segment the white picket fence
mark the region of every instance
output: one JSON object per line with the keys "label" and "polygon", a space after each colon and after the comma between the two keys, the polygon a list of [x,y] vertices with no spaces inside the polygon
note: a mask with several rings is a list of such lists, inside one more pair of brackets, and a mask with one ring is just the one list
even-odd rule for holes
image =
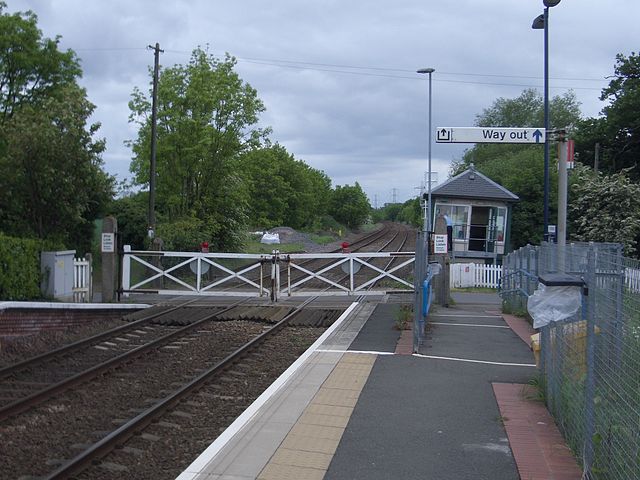
{"label": "white picket fence", "polygon": [[640,269],[631,268],[627,267],[625,270],[625,283],[627,287],[631,292],[636,293],[640,293]]}
{"label": "white picket fence", "polygon": [[92,272],[91,257],[87,258],[74,258],[73,299],[73,303],[86,303],[92,301]]}
{"label": "white picket fence", "polygon": [[[450,284],[452,288],[470,288],[475,287],[498,288],[502,274],[502,267],[500,266],[469,263],[455,263],[450,265]],[[627,267],[625,270],[625,284],[628,290],[634,293],[640,293],[640,269],[636,269]]]}
{"label": "white picket fence", "polygon": [[450,284],[452,288],[470,288],[474,287],[495,288],[499,286],[502,274],[502,266],[470,263],[452,263],[450,266]]}

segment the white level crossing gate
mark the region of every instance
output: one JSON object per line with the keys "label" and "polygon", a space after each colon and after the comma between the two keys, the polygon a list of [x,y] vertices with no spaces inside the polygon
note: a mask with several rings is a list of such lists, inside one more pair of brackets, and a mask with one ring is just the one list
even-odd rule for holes
{"label": "white level crossing gate", "polygon": [[126,295],[138,293],[154,293],[167,295],[265,296],[275,300],[282,296],[353,295],[367,295],[413,291],[412,275],[415,252],[284,254],[275,251],[271,254],[212,253],[180,252],[135,251],[125,245],[122,264],[122,292]]}

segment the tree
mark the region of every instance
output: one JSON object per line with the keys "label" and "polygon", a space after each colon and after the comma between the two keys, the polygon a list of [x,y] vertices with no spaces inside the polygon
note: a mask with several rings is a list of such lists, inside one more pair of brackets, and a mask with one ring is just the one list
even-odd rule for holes
{"label": "tree", "polygon": [[[534,89],[525,89],[520,96],[513,99],[498,98],[492,105],[476,117],[476,126],[513,127],[521,128],[532,127],[541,127],[544,123],[544,98]],[[465,170],[472,163],[482,172],[482,164],[498,156],[506,156],[531,149],[543,155],[543,151],[539,145],[504,144],[478,144],[466,151],[462,159],[453,163],[451,173],[455,175]],[[562,95],[551,98],[549,102],[550,120],[551,129],[570,127],[580,122],[580,105],[573,92],[568,92]]]}
{"label": "tree", "polygon": [[637,256],[638,252],[637,240],[640,235],[640,185],[632,182],[624,171],[609,175],[595,173],[590,167],[579,165],[573,170],[568,214],[571,237],[580,241],[611,242],[618,242],[623,245],[625,256]]}
{"label": "tree", "polygon": [[57,95],[61,85],[73,84],[81,72],[77,58],[73,51],[62,52],[58,50],[60,36],[53,39],[43,38],[42,33],[37,27],[37,16],[31,11],[10,14],[3,12],[7,7],[6,3],[0,1],[0,125],[4,124],[24,105],[33,105]]}
{"label": "tree", "polygon": [[297,160],[281,146],[277,144],[266,148],[253,150],[242,156],[239,163],[240,170],[249,191],[249,218],[252,225],[262,228],[271,228],[276,226],[285,225],[295,228],[309,228],[317,218],[327,213],[329,199],[331,194],[331,180],[322,172],[312,168],[302,161]]}
{"label": "tree", "polygon": [[109,209],[109,213],[115,216],[118,222],[118,233],[123,245],[131,245],[134,250],[141,250],[146,248],[148,241],[147,233],[148,213],[148,207],[149,203],[148,192],[138,192],[133,194],[123,196],[112,201]]}
{"label": "tree", "polygon": [[[484,109],[482,113],[476,116],[476,126],[511,127],[540,127],[544,125],[544,98],[536,89],[525,89],[520,96],[513,99],[498,98],[491,107]],[[569,127],[577,122],[580,117],[580,111],[579,104],[574,93],[571,91],[559,96],[552,97],[549,102],[550,124],[552,129]]]}
{"label": "tree", "polygon": [[[511,244],[516,248],[528,244],[539,244],[543,236],[543,187],[542,174],[544,166],[540,147],[524,149],[518,152],[497,156],[483,164],[479,170],[493,180],[519,196],[519,202],[515,204],[512,210],[511,237]],[[551,188],[549,201],[550,209],[550,221],[554,222],[557,202],[557,188]],[[550,186],[557,187],[557,171],[553,166],[550,170]]]}
{"label": "tree", "polygon": [[[219,60],[198,47],[193,52],[188,66],[178,65],[161,71],[158,88],[157,188],[156,193],[158,210],[165,215],[168,221],[176,221],[188,216],[205,220],[214,237],[210,241],[212,248],[230,248],[237,245],[242,229],[246,222],[249,198],[237,169],[239,156],[261,145],[269,131],[256,127],[258,116],[265,109],[254,89],[242,80],[234,70],[235,60],[227,55],[224,60]],[[130,120],[139,124],[138,138],[130,144],[134,154],[131,168],[137,182],[143,186],[149,181],[150,120],[151,102],[137,87],[129,104],[131,111]]]}
{"label": "tree", "polygon": [[[543,221],[544,153],[541,145],[497,144],[478,144],[465,152],[462,159],[453,163],[451,170],[451,175],[458,175],[473,163],[479,171],[519,196],[520,200],[513,208],[511,234],[514,249],[529,243],[535,244],[542,240]],[[500,98],[476,117],[476,126],[522,127],[537,127],[543,125],[544,111],[544,102],[542,96],[534,89],[526,89],[520,96],[513,99]],[[571,92],[551,98],[549,103],[551,128],[563,128],[576,124],[580,118],[579,104],[574,94]],[[557,174],[553,159],[549,168],[550,180],[550,191],[549,206],[552,218],[556,210],[557,186]],[[551,148],[552,155],[556,152]]]}
{"label": "tree", "polygon": [[87,129],[86,124],[95,107],[85,99],[85,91],[75,86],[68,86],[63,92],[58,92],[60,99],[54,97],[41,101],[39,107],[23,105],[5,127],[7,146],[6,155],[0,159],[0,224],[7,234],[56,239],[85,251],[89,250],[92,237],[93,220],[98,217],[111,197],[113,181],[101,168],[102,162],[100,154],[104,149],[104,141],[94,141],[92,137],[98,127],[94,124]]}
{"label": "tree", "polygon": [[640,159],[640,118],[637,114],[640,110],[640,55],[633,52],[628,57],[622,54],[617,54],[614,76],[607,87],[603,90],[600,99],[609,102],[602,110],[602,117],[587,119],[579,123],[575,134],[576,142],[576,151],[582,163],[594,166],[595,148],[596,143],[600,144],[599,170],[610,173],[618,172],[626,168],[630,178],[636,181],[640,180],[640,171],[638,163]]}
{"label": "tree", "polygon": [[338,221],[350,228],[356,228],[365,223],[371,211],[371,207],[365,193],[357,182],[352,186],[347,185],[341,186],[336,186],[332,196],[330,208],[330,214]]}
{"label": "tree", "polygon": [[420,229],[424,226],[423,215],[423,210],[421,207],[419,198],[414,198],[406,201],[402,206],[402,208],[398,215],[398,220],[406,223]]}
{"label": "tree", "polygon": [[54,40],[44,39],[37,27],[37,17],[31,12],[11,14],[4,13],[7,4],[0,3],[0,230],[14,236],[32,236],[54,240],[83,251],[89,250],[93,231],[93,220],[99,216],[112,194],[113,179],[102,170],[101,154],[104,149],[104,141],[95,139],[99,124],[88,124],[95,107],[86,99],[86,91],[77,85],[76,79],[82,74],[73,51],[61,52],[57,49],[59,37]]}

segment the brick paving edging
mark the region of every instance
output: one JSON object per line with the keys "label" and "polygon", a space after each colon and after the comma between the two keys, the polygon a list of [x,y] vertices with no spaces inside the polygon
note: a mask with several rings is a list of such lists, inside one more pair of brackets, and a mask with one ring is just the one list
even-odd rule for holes
{"label": "brick paving edging", "polygon": [[553,419],[542,402],[536,399],[537,391],[533,386],[522,384],[492,383],[502,419],[521,480],[578,480],[582,479],[582,473],[571,451],[566,444]]}
{"label": "brick paving edging", "polygon": [[400,336],[396,345],[395,354],[404,355],[413,355],[413,335],[412,326],[410,326],[406,329],[401,331]]}
{"label": "brick paving edging", "polygon": [[526,319],[512,315],[507,314],[499,313],[510,328],[530,347],[531,345],[531,335],[535,334],[536,332]]}

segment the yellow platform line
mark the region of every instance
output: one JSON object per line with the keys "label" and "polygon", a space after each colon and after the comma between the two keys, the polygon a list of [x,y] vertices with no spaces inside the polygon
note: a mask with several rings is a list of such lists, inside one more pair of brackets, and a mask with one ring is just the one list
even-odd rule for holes
{"label": "yellow platform line", "polygon": [[377,355],[346,352],[322,385],[312,400],[259,475],[258,480],[321,480],[325,475],[362,390],[369,376]]}

